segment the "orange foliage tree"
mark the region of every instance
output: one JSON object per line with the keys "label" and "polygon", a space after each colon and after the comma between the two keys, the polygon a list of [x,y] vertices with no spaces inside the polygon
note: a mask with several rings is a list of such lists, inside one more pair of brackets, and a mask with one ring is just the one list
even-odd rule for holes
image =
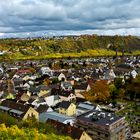
{"label": "orange foliage tree", "polygon": [[101,81],[97,81],[91,86],[91,90],[87,91],[89,92],[84,93],[84,95],[86,99],[92,102],[97,101],[105,101],[110,97],[109,86],[107,82],[102,80]]}

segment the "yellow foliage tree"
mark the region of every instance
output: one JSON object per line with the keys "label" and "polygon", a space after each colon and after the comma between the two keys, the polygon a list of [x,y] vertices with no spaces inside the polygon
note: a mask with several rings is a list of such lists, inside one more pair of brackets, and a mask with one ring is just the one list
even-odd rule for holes
{"label": "yellow foliage tree", "polygon": [[85,98],[90,101],[92,102],[97,101],[105,101],[110,97],[109,86],[106,81],[102,80],[101,81],[97,81],[91,86],[91,90],[85,93],[84,94]]}

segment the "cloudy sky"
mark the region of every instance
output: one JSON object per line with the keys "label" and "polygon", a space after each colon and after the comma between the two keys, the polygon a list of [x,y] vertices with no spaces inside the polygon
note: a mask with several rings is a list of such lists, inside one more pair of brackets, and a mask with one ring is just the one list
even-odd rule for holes
{"label": "cloudy sky", "polygon": [[140,35],[140,0],[0,0],[0,37],[11,36],[9,37],[20,36],[27,36],[41,34],[39,35],[46,34],[50,35],[65,34],[107,34],[112,35],[116,34],[127,35],[129,34],[134,35]]}

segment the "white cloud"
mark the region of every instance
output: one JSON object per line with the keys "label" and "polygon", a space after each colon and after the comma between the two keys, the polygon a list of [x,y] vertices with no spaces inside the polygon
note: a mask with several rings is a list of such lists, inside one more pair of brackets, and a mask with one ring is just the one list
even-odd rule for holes
{"label": "white cloud", "polygon": [[0,18],[1,16],[0,25],[0,33],[9,33],[28,32],[47,31],[52,30],[53,32],[57,32],[66,30],[70,32],[76,30],[81,33],[89,31],[97,32],[113,33],[125,33],[134,34],[134,32],[138,34],[137,30],[139,30],[140,26],[140,0],[115,0],[117,1],[111,0],[71,0],[5,0],[3,1],[1,0],[0,5]]}

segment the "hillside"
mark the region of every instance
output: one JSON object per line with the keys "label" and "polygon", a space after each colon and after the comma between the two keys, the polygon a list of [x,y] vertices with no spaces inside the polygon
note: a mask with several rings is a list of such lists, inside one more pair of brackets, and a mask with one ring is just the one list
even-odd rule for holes
{"label": "hillside", "polygon": [[37,59],[48,58],[71,57],[95,56],[110,55],[115,55],[115,51],[121,52],[123,51],[127,54],[140,54],[140,39],[136,37],[132,36],[107,36],[87,35],[84,35],[80,36],[73,36],[57,37],[46,39],[42,38],[28,39],[1,39],[0,42],[0,52],[6,52],[3,54],[1,54],[0,58],[3,59]]}
{"label": "hillside", "polygon": [[69,137],[64,134],[65,135],[63,135],[59,133],[51,127],[51,126],[44,123],[38,123],[35,119],[31,119],[23,121],[22,120],[18,120],[12,117],[5,113],[1,113],[0,111],[0,140],[23,140],[21,139],[28,140],[62,140],[71,140],[73,139]]}

